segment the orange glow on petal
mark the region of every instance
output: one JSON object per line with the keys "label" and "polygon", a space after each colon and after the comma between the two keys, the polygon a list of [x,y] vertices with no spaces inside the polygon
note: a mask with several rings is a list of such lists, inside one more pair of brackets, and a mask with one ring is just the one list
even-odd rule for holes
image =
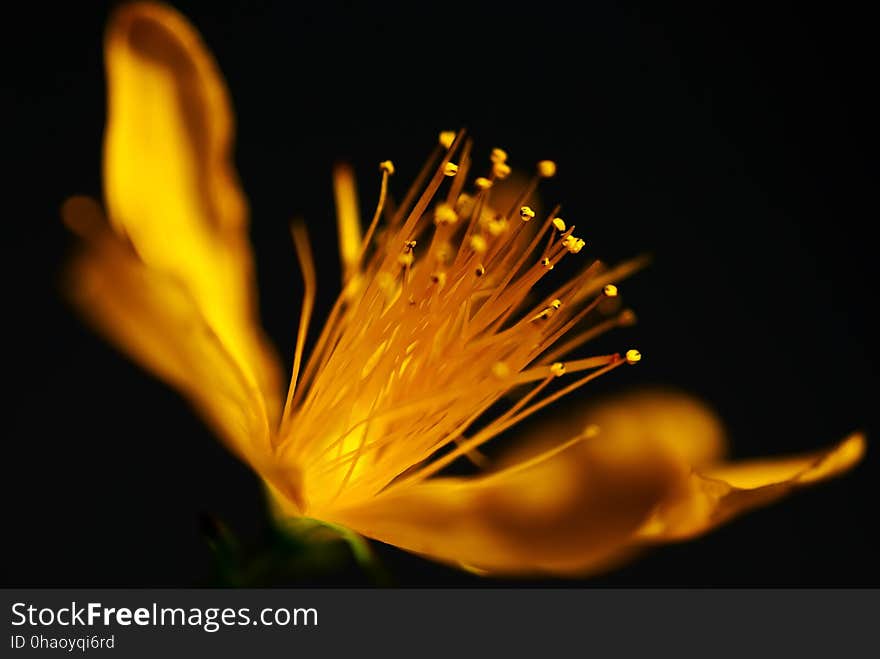
{"label": "orange glow on petal", "polygon": [[660,504],[651,519],[638,534],[639,539],[654,541],[686,539],[701,534],[748,510],[768,504],[809,484],[839,475],[851,468],[860,461],[866,451],[866,440],[862,434],[854,434],[828,449],[797,456],[770,459],[752,460],[717,466],[694,472],[667,500]]}
{"label": "orange glow on petal", "polygon": [[309,515],[477,573],[587,574],[618,564],[649,543],[695,536],[746,510],[851,468],[865,452],[865,439],[858,434],[827,450],[802,456],[721,465],[726,443],[718,420],[697,401],[671,392],[643,392],[590,408],[580,420],[546,422],[488,473],[472,478],[444,478],[445,468],[466,457],[483,466],[483,446],[551,404],[620,366],[640,361],[639,351],[586,356],[571,353],[609,329],[634,323],[633,312],[604,304],[618,295],[617,283],[646,264],[642,257],[609,269],[599,261],[585,261],[573,277],[558,279],[560,260],[582,253],[589,239],[574,235],[575,224],[533,208],[538,181],[556,175],[556,163],[542,160],[531,178],[518,182],[502,149],[492,151],[490,178],[473,171],[472,140],[462,131],[441,133],[438,146],[399,205],[390,203],[389,180],[395,165],[384,160],[377,209],[363,234],[353,172],[345,165],[336,169],[335,189],[344,286],[309,356],[303,355],[317,287],[313,257],[303,227],[293,229],[305,286],[290,387],[282,418],[279,368],[258,327],[252,257],[247,236],[247,207],[232,166],[233,116],[219,71],[195,30],[172,8],[140,1],[115,11],[106,35],[108,116],[104,147],[104,182],[108,220],[94,201],[76,197],[64,206],[65,221],[85,240],[68,279],[72,294],[89,319],[125,351],[181,391],[234,451],[261,474],[279,516]]}
{"label": "orange glow on petal", "polygon": [[848,469],[862,459],[866,448],[866,439],[860,434],[853,434],[832,448],[802,455],[772,459],[759,459],[725,464],[701,471],[705,477],[723,481],[738,489],[754,489],[772,484],[788,482],[801,484],[813,482],[832,477]]}
{"label": "orange glow on petal", "polygon": [[543,447],[552,436],[572,436],[591,426],[594,433],[606,437],[623,438],[627,441],[640,442],[648,449],[662,451],[689,473],[691,467],[715,464],[726,453],[726,440],[723,427],[718,417],[701,402],[690,396],[671,390],[653,389],[634,392],[598,401],[588,406],[582,411],[563,416],[561,420],[551,420],[523,430],[523,449],[508,457],[507,461],[520,459],[523,454]]}
{"label": "orange glow on petal", "polygon": [[67,281],[70,296],[90,322],[105,333],[108,338],[159,377],[181,390],[233,452],[253,464],[268,448],[270,429],[262,395],[249,382],[204,318],[188,290],[172,277],[144,265],[130,249],[111,232],[96,201],[76,196],[65,203],[63,213],[66,223],[85,238],[83,249],[70,265]]}
{"label": "orange glow on petal", "polygon": [[231,163],[233,121],[227,93],[217,68],[199,37],[183,17],[171,8],[151,3],[133,3],[115,11],[106,34],[105,47],[108,99],[108,116],[104,146],[104,187],[109,220],[117,233],[129,239],[143,263],[174,278],[187,288],[201,314],[247,377],[259,387],[277,415],[280,383],[274,364],[264,359],[268,352],[257,330],[252,260],[246,232],[247,209]]}
{"label": "orange glow on petal", "polygon": [[356,506],[325,512],[331,520],[348,526],[365,535],[443,561],[464,566],[473,571],[497,574],[586,574],[606,567],[627,551],[630,538],[656,504],[678,481],[677,468],[660,452],[648,450],[636,442],[588,438],[561,451],[550,450],[545,458],[478,478],[443,478],[392,491]]}

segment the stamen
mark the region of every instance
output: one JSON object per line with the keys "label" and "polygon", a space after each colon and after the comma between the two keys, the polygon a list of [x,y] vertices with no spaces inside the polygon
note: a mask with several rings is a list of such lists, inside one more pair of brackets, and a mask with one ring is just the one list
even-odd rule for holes
{"label": "stamen", "polygon": [[557,359],[569,353],[573,350],[605,333],[610,330],[618,327],[622,327],[634,324],[636,321],[635,314],[628,309],[623,311],[615,317],[599,323],[589,329],[582,332],[568,341],[556,348],[545,356],[544,359],[549,360]]}
{"label": "stamen", "polygon": [[297,381],[306,337],[316,295],[316,271],[306,228],[303,223],[294,223],[291,228],[292,235],[304,282],[304,291],[290,384],[281,418],[282,429],[291,409],[291,405],[296,389]]}
{"label": "stamen", "polygon": [[543,309],[537,314],[531,318],[532,321],[537,320],[544,320],[548,318],[556,311],[560,308],[562,303],[559,299],[554,299],[550,304],[550,305]]}
{"label": "stamen", "polygon": [[458,220],[458,215],[452,207],[444,203],[436,206],[434,217],[435,224],[440,225],[446,225],[455,224]]}
{"label": "stamen", "polygon": [[584,432],[552,448],[547,450],[532,458],[523,461],[505,469],[499,470],[481,478],[478,482],[480,486],[484,486],[491,485],[500,480],[530,468],[548,460],[591,437],[587,431]]}
{"label": "stamen", "polygon": [[345,282],[352,276],[354,267],[359,255],[362,242],[360,217],[356,186],[352,169],[346,164],[338,164],[334,170],[333,180],[337,214],[338,237],[340,256],[343,268],[343,275]]}
{"label": "stamen", "polygon": [[[349,505],[366,497],[430,477],[461,456],[483,465],[479,447],[523,419],[619,365],[639,362],[639,352],[568,359],[570,352],[598,334],[634,320],[629,310],[608,319],[617,303],[598,306],[618,294],[615,283],[641,264],[635,261],[608,271],[596,261],[575,277],[552,286],[549,293],[532,300],[535,287],[566,255],[579,253],[587,244],[554,210],[536,227],[530,197],[538,181],[556,175],[556,163],[543,160],[506,214],[493,201],[495,183],[510,176],[507,152],[493,148],[489,174],[472,178],[471,140],[448,130],[440,135],[432,156],[395,212],[387,211],[389,178],[396,169],[391,161],[381,162],[382,181],[376,211],[363,238],[352,253],[353,227],[360,232],[353,176],[345,168],[335,182],[340,217],[340,246],[345,265],[345,284],[298,383],[304,343],[314,300],[314,263],[303,233],[293,232],[306,284],[290,388],[282,417],[283,430],[275,454],[277,461],[294,463],[309,474],[308,493],[312,513],[330,505]],[[588,327],[560,346],[556,342],[583,322]],[[506,410],[487,423],[484,415],[497,404]],[[388,217],[387,226],[379,227],[379,217]]]}
{"label": "stamen", "polygon": [[452,146],[456,136],[456,131],[442,131],[439,135],[439,143],[443,148],[448,149]]}
{"label": "stamen", "polygon": [[537,169],[538,175],[542,178],[552,178],[557,173],[557,167],[555,162],[550,160],[542,160],[537,163]]}
{"label": "stamen", "polygon": [[499,180],[503,180],[508,177],[511,172],[510,166],[503,162],[493,163],[492,171],[493,177]]}
{"label": "stamen", "polygon": [[471,164],[470,155],[473,143],[471,139],[466,139],[460,155],[460,162],[459,169],[449,188],[446,199],[447,204],[454,207],[460,196],[466,182],[466,178],[470,170]]}
{"label": "stamen", "polygon": [[478,254],[482,254],[486,252],[488,245],[484,237],[480,235],[475,235],[470,238],[469,244],[472,250]]}
{"label": "stamen", "polygon": [[464,442],[457,448],[441,457],[415,473],[413,476],[391,486],[393,488],[409,485],[419,482],[435,474],[453,462],[459,457],[468,451],[475,449],[523,419],[578,388],[626,362],[626,360],[617,358],[617,360],[605,367],[588,375],[534,404],[500,424],[494,424],[479,432],[472,438]]}
{"label": "stamen", "polygon": [[506,163],[508,155],[503,149],[497,148],[493,148],[490,155],[490,161],[494,164]]}
{"label": "stamen", "polygon": [[355,271],[359,270],[364,256],[372,240],[384,207],[386,201],[388,184],[388,178],[394,174],[395,169],[392,161],[387,160],[380,163],[379,167],[382,172],[382,177],[380,185],[380,194],[377,206],[367,232],[360,246],[357,257],[354,262],[353,267]]}

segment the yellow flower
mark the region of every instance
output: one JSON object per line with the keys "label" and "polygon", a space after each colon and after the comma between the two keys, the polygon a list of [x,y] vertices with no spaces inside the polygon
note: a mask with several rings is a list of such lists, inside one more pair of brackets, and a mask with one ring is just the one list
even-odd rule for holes
{"label": "yellow flower", "polygon": [[342,166],[334,174],[344,286],[307,360],[304,346],[316,292],[314,260],[303,227],[294,228],[294,242],[306,282],[289,390],[284,398],[279,361],[258,326],[253,267],[247,234],[247,208],[231,164],[233,123],[227,93],[217,69],[196,32],[179,14],[164,6],[138,2],[116,11],[106,35],[108,118],[104,147],[105,216],[97,202],[81,197],[68,200],[62,213],[83,242],[69,272],[72,295],[90,320],[128,354],[183,393],[229,447],[263,478],[279,517],[319,519],[442,561],[489,573],[589,573],[616,564],[646,545],[695,536],[743,511],[850,468],[864,452],[864,439],[856,434],[825,451],[796,457],[730,464],[720,462],[725,447],[719,425],[711,414],[686,396],[668,393],[636,394],[533,429],[493,467],[473,477],[445,477],[442,470],[460,457],[484,464],[483,444],[601,374],[640,360],[639,352],[562,360],[599,333],[633,320],[632,312],[620,309],[616,283],[640,265],[636,262],[609,269],[595,261],[569,280],[553,269],[561,260],[582,260],[585,243],[557,213],[537,214],[532,197],[538,179],[555,175],[556,164],[542,160],[528,184],[517,183],[503,150],[495,149],[480,172],[465,136],[444,131],[428,164],[393,212],[384,207],[393,163],[382,162],[380,202],[363,236],[352,171]]}

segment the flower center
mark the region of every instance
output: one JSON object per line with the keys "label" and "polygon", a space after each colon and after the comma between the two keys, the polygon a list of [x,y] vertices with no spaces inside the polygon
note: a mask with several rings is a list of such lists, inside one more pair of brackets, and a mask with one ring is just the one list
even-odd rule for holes
{"label": "flower center", "polygon": [[433,476],[462,456],[481,463],[480,446],[520,421],[613,368],[640,360],[638,351],[558,361],[593,338],[614,327],[634,323],[632,311],[621,309],[616,282],[644,264],[639,259],[611,269],[598,261],[587,262],[576,275],[552,285],[551,274],[564,258],[581,253],[587,243],[558,214],[558,206],[540,220],[532,199],[539,181],[557,173],[553,161],[542,161],[524,185],[512,185],[505,151],[492,150],[489,171],[466,188],[472,165],[470,140],[443,132],[438,147],[395,210],[387,203],[389,178],[395,169],[389,160],[381,164],[380,199],[365,236],[361,238],[353,178],[347,167],[336,171],[336,192],[345,285],[299,378],[303,346],[314,297],[314,269],[304,229],[294,228],[294,239],[307,284],[291,384],[275,449],[278,461],[297,465],[304,477],[305,498],[312,510],[332,505],[340,506]]}

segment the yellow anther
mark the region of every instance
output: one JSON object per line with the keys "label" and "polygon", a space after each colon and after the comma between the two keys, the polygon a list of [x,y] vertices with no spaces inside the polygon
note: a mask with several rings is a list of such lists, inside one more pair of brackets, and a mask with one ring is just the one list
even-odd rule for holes
{"label": "yellow anther", "polygon": [[566,225],[564,221],[561,217],[557,217],[552,220],[553,225],[558,231],[562,232],[566,230]]}
{"label": "yellow anther", "polygon": [[487,178],[483,177],[479,177],[475,179],[475,186],[481,190],[486,190],[492,186],[492,181]]}
{"label": "yellow anther", "polygon": [[475,235],[470,238],[469,244],[475,253],[482,254],[487,251],[488,246],[487,242],[483,236],[479,235]]}
{"label": "yellow anther", "polygon": [[502,234],[507,231],[508,227],[508,221],[504,218],[498,218],[490,221],[487,226],[489,232],[492,236],[496,237]]}
{"label": "yellow anther", "polygon": [[504,362],[499,361],[494,363],[491,368],[493,375],[501,379],[505,378],[510,375],[510,367]]}
{"label": "yellow anther", "polygon": [[546,257],[544,257],[541,261],[542,266],[548,270],[552,270],[554,267],[553,263],[551,262],[550,258]]}
{"label": "yellow anther", "polygon": [[438,262],[443,264],[447,263],[451,260],[453,253],[452,247],[449,243],[445,242],[439,244],[436,248],[435,252],[435,256]]}
{"label": "yellow anther", "polygon": [[395,170],[393,163],[389,160],[385,160],[379,164],[380,171],[386,172],[389,176],[394,174]]}
{"label": "yellow anther", "polygon": [[562,303],[559,299],[554,299],[549,306],[545,308],[533,317],[531,320],[546,320],[551,316],[560,308]]}
{"label": "yellow anther", "polygon": [[458,170],[458,165],[451,162],[447,162],[444,168],[444,175],[448,177],[453,177],[457,174]]}
{"label": "yellow anther", "polygon": [[475,273],[477,277],[481,277],[486,274],[485,273],[485,267],[481,264],[480,264],[475,268]]}
{"label": "yellow anther", "polygon": [[585,241],[573,235],[570,235],[563,239],[563,245],[567,248],[569,252],[575,254],[580,252],[585,245]]}
{"label": "yellow anther", "polygon": [[442,271],[438,271],[431,274],[431,281],[435,284],[441,289],[444,287],[447,280],[447,273]]}
{"label": "yellow anther", "polygon": [[625,353],[625,358],[628,364],[632,365],[638,363],[641,359],[641,354],[638,350],[630,349]]}
{"label": "yellow anther", "polygon": [[404,244],[404,252],[410,252],[415,248],[417,244],[417,240],[409,240],[411,241],[406,241]]}
{"label": "yellow anther", "polygon": [[490,159],[492,163],[496,164],[500,163],[504,163],[507,161],[508,155],[503,149],[497,148],[493,148],[490,155]]}
{"label": "yellow anther", "polygon": [[457,212],[449,205],[444,203],[438,205],[435,210],[434,216],[434,220],[437,225],[447,225],[456,223],[459,220]]}
{"label": "yellow anther", "polygon": [[556,162],[549,160],[543,160],[537,163],[537,171],[539,176],[543,178],[550,178],[555,176],[557,169]]}
{"label": "yellow anther", "polygon": [[600,425],[595,424],[590,424],[583,430],[583,436],[586,438],[593,438],[599,435],[601,431]]}
{"label": "yellow anther", "polygon": [[414,261],[414,255],[410,252],[406,252],[398,255],[398,262],[401,266],[406,267],[411,266]]}
{"label": "yellow anther", "polygon": [[449,149],[453,143],[455,139],[456,135],[455,131],[443,131],[439,133],[439,142],[444,148]]}
{"label": "yellow anther", "polygon": [[474,201],[473,197],[465,193],[459,195],[456,201],[455,208],[456,212],[461,216],[469,215],[473,209],[474,205]]}
{"label": "yellow anther", "polygon": [[492,172],[496,179],[501,180],[505,179],[511,172],[511,168],[507,164],[503,162],[498,162],[493,165]]}
{"label": "yellow anther", "polygon": [[387,294],[391,292],[395,283],[394,277],[389,272],[380,272],[376,277],[376,283],[380,290]]}
{"label": "yellow anther", "polygon": [[531,208],[527,206],[523,206],[520,210],[520,216],[523,221],[527,222],[535,217],[535,212]]}
{"label": "yellow anther", "polygon": [[618,289],[614,284],[609,284],[604,287],[603,292],[608,297],[616,297],[618,294]]}
{"label": "yellow anther", "polygon": [[562,376],[566,371],[565,365],[561,362],[556,362],[551,365],[550,368],[551,373],[557,377]]}

